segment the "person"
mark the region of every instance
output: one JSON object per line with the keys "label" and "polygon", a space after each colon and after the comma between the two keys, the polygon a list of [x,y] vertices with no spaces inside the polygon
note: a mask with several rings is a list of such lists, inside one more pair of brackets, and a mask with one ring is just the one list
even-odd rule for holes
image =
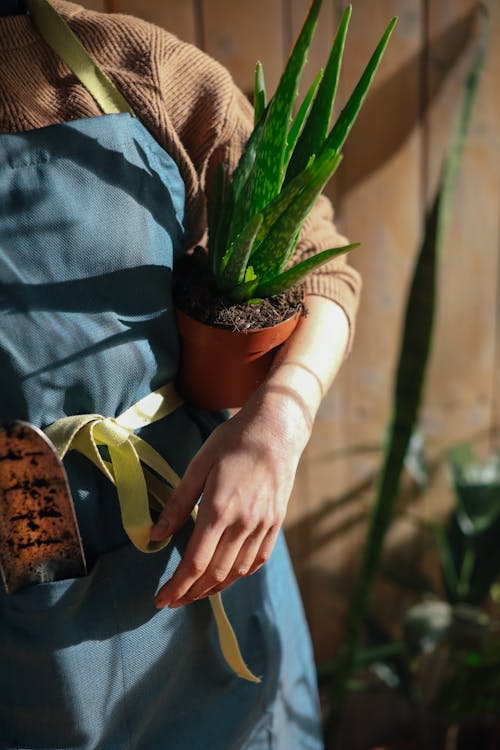
{"label": "person", "polygon": [[[143,555],[132,547],[124,534],[113,489],[82,455],[70,453],[65,461],[89,569],[85,577],[34,585],[10,595],[0,590],[0,750],[22,747],[160,750],[165,747],[216,750],[321,748],[321,731],[312,652],[300,600],[281,529],[299,460],[308,441],[317,410],[351,346],[360,285],[358,273],[341,257],[311,275],[306,283],[308,313],[277,357],[267,380],[233,417],[204,411],[187,404],[142,433],[184,477],[151,533],[154,540],[175,534],[173,543],[155,555]],[[50,1],[139,117],[104,115],[93,97],[44,41],[20,0],[3,0],[0,22],[0,270],[2,326],[0,345],[0,420],[21,419],[43,428],[66,415],[96,413],[117,416],[146,394],[174,378],[179,355],[171,304],[171,270],[176,257],[204,239],[207,196],[218,161],[233,171],[252,127],[252,108],[224,68],[202,52],[160,28],[130,16],[101,14],[63,0]],[[258,685],[239,680],[221,659],[206,596],[224,590],[224,602],[249,667],[262,678]],[[305,224],[295,259],[346,242],[334,225],[331,204],[321,197]],[[201,496],[195,527],[185,522]]]}

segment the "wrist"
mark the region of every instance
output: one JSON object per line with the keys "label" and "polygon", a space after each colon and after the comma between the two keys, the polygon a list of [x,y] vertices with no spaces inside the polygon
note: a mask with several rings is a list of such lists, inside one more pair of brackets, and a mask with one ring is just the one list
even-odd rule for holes
{"label": "wrist", "polygon": [[315,415],[321,399],[321,390],[314,373],[308,371],[298,364],[290,362],[281,364],[273,369],[266,381],[262,384],[254,396],[255,404],[262,416],[264,422],[278,440],[290,447],[295,448],[300,455],[310,438]]}

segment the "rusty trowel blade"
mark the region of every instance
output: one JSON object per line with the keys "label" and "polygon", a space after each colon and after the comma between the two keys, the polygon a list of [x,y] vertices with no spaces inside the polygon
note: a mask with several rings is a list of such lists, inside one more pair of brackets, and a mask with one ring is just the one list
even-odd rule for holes
{"label": "rusty trowel blade", "polygon": [[85,560],[73,504],[65,470],[52,444],[41,430],[27,423],[17,421],[0,428],[0,569],[6,590],[11,593],[27,585],[82,576],[86,571]]}

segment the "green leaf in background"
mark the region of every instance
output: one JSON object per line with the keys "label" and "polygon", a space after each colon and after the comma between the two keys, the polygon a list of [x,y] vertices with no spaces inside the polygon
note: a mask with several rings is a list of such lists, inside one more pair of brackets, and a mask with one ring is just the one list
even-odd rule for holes
{"label": "green leaf in background", "polygon": [[469,446],[458,446],[450,452],[449,460],[458,507],[458,521],[464,534],[473,536],[481,533],[489,528],[500,516],[500,454],[494,454],[485,462],[480,461]]}
{"label": "green leaf in background", "polygon": [[267,103],[266,91],[263,68],[261,63],[257,62],[255,73],[254,92],[254,125],[256,126],[264,113]]}
{"label": "green leaf in background", "polygon": [[416,652],[420,651],[425,653],[434,649],[447,634],[451,626],[453,614],[451,605],[447,602],[436,600],[428,600],[414,605],[408,609],[405,616],[404,631],[405,640],[412,651]]}
{"label": "green leaf in background", "polygon": [[280,293],[292,287],[313,270],[319,267],[335,257],[346,253],[360,244],[354,243],[338,248],[328,249],[310,257],[266,282],[259,283],[256,289],[256,293],[260,296],[265,297]]}
{"label": "green leaf in background", "polygon": [[491,720],[500,715],[500,640],[490,635],[479,652],[471,650],[455,657],[455,663],[450,665],[448,679],[441,691],[434,707],[435,714],[453,724],[467,725],[468,721],[472,720],[476,731],[472,734],[469,728],[468,736],[460,737],[460,747],[478,749],[482,746],[494,748],[498,747],[498,735],[488,737],[487,730],[488,722],[480,723],[487,716]]}
{"label": "green leaf in background", "polygon": [[[425,223],[424,233],[415,268],[408,297],[394,389],[392,418],[383,463],[378,480],[361,562],[345,625],[345,636],[339,652],[338,667],[332,682],[331,697],[331,711],[326,731],[328,744],[334,742],[338,719],[343,706],[371,590],[385,535],[390,525],[399,491],[400,478],[409,443],[417,421],[431,345],[435,310],[438,263],[443,244],[460,163],[485,55],[486,39],[484,34],[468,75],[448,153],[444,162],[438,191]],[[334,135],[330,137],[336,148],[345,139],[352,117],[351,110],[357,109],[365,84],[360,82],[334,129]],[[392,21],[361,80],[370,76],[393,25]]]}
{"label": "green leaf in background", "polygon": [[289,164],[287,160],[288,167],[286,177],[286,183],[306,168],[312,154],[318,154],[328,131],[337,89],[344,49],[346,36],[353,6],[349,5],[345,10],[338,28],[332,48],[318,92],[308,118]]}
{"label": "green leaf in background", "polygon": [[[500,577],[500,546],[498,542],[500,538],[500,454],[494,453],[487,461],[481,462],[468,444],[455,447],[451,452],[449,459],[456,502],[455,508],[445,527],[440,529],[442,543],[440,547],[441,554],[444,548],[449,559],[447,569],[443,567],[447,595],[450,601],[480,604],[488,594],[492,586]],[[455,581],[447,574],[452,565],[455,572]]]}
{"label": "green leaf in background", "polygon": [[446,590],[448,594],[448,599],[452,602],[457,600],[456,594],[458,582],[458,575],[456,562],[445,529],[440,524],[434,524],[433,529],[437,544],[439,554],[442,573]]}

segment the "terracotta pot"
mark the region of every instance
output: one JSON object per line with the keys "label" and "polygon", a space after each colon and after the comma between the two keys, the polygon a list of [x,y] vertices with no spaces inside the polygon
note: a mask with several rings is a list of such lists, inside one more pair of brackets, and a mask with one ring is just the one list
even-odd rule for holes
{"label": "terracotta pot", "polygon": [[421,750],[419,745],[418,740],[403,740],[397,741],[396,741],[383,745],[378,745],[371,750]]}
{"label": "terracotta pot", "polygon": [[301,315],[300,309],[292,317],[274,326],[243,331],[236,331],[204,324],[194,319],[177,309],[176,316],[181,343],[181,361],[177,381],[178,389],[186,399],[198,406],[212,410],[241,407],[264,380],[268,372],[277,349],[291,334],[295,328]]}

